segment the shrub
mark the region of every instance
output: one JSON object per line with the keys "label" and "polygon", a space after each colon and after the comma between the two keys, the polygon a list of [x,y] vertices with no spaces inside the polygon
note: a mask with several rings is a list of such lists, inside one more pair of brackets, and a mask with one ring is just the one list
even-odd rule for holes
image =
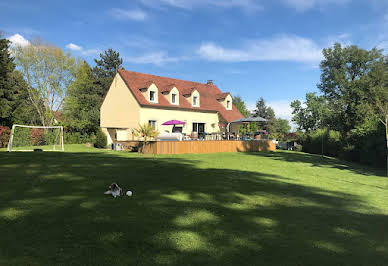
{"label": "shrub", "polygon": [[45,133],[43,129],[37,128],[33,128],[30,133],[30,137],[32,145],[38,146],[43,145],[45,145]]}
{"label": "shrub", "polygon": [[315,154],[322,154],[330,156],[337,157],[341,154],[343,145],[340,132],[332,130],[322,129],[318,129],[318,130],[306,133],[301,139],[302,145],[303,146],[302,151]]}
{"label": "shrub", "polygon": [[11,131],[10,131],[9,127],[5,126],[0,126],[0,147],[6,147],[8,144],[10,136]]}
{"label": "shrub", "polygon": [[106,148],[107,144],[107,140],[106,136],[102,131],[100,128],[97,132],[96,137],[94,144],[94,147],[99,148]]}
{"label": "shrub", "polygon": [[64,137],[64,143],[67,144],[77,144],[94,143],[95,141],[95,135],[93,134],[90,136],[86,134],[82,134],[79,132],[65,132]]}

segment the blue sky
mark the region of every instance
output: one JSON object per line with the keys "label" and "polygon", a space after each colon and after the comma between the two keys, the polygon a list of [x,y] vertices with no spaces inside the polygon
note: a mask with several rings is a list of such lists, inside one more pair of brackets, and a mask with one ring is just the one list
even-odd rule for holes
{"label": "blue sky", "polygon": [[201,82],[211,79],[224,91],[229,91],[234,95],[240,95],[252,109],[258,97],[263,97],[272,106],[279,117],[290,118],[289,103],[295,99],[303,99],[306,92],[315,91],[320,76],[319,65],[322,49],[338,42],[345,45],[354,44],[367,49],[375,47],[388,48],[388,0],[275,0],[271,1],[259,0],[143,0],[121,1],[40,1],[3,0],[0,4],[0,30],[13,42],[24,44],[37,36],[70,52],[75,56],[84,58],[92,65],[99,53],[109,48],[119,51],[124,61],[124,67],[129,70]]}

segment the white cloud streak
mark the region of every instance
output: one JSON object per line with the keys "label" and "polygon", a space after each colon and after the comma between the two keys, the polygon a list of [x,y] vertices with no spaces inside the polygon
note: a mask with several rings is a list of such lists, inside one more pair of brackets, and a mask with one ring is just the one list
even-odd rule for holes
{"label": "white cloud streak", "polygon": [[65,46],[65,47],[71,50],[76,51],[80,51],[84,49],[82,47],[72,43],[70,43]]}
{"label": "white cloud streak", "polygon": [[160,51],[162,52],[153,52],[145,54],[141,56],[127,56],[123,57],[124,61],[126,62],[140,64],[152,64],[157,65],[159,66],[168,63],[176,62],[187,59],[184,57],[170,57],[166,52]]}
{"label": "white cloud streak", "polygon": [[83,55],[87,56],[94,55],[98,54],[99,51],[96,49],[84,49],[83,47],[73,43],[70,43],[65,46],[65,47],[73,51],[78,52]]}
{"label": "white cloud streak", "polygon": [[211,61],[238,62],[270,61],[288,61],[314,63],[319,62],[322,58],[322,50],[313,40],[296,36],[280,36],[270,39],[262,39],[246,42],[243,47],[235,48],[226,48],[210,42],[202,44],[196,53],[204,59]]}
{"label": "white cloud streak", "polygon": [[262,9],[261,0],[142,0],[143,4],[153,7],[163,7],[168,6],[178,8],[187,9],[191,9],[209,6],[225,8],[241,8],[249,11]]}
{"label": "white cloud streak", "polygon": [[119,20],[126,20],[143,21],[147,19],[147,14],[143,11],[139,9],[126,10],[124,9],[117,8],[113,8],[110,10],[110,14],[115,18]]}
{"label": "white cloud streak", "polygon": [[352,1],[350,0],[283,0],[284,3],[288,6],[295,9],[295,10],[303,12],[304,11],[314,8],[318,7],[321,8],[328,6],[337,5],[343,5],[348,3]]}
{"label": "white cloud streak", "polygon": [[30,44],[30,42],[21,35],[19,34],[15,34],[9,37],[8,38],[8,39],[11,43],[12,45],[17,46],[22,46],[22,47],[26,46]]}

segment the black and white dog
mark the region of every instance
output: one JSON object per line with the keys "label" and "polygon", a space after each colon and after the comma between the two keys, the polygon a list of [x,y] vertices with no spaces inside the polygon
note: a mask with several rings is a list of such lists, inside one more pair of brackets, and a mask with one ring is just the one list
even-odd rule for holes
{"label": "black and white dog", "polygon": [[115,198],[122,195],[123,193],[122,189],[116,184],[118,183],[113,183],[109,186],[109,190],[108,190],[103,194],[109,195],[109,194],[113,196]]}

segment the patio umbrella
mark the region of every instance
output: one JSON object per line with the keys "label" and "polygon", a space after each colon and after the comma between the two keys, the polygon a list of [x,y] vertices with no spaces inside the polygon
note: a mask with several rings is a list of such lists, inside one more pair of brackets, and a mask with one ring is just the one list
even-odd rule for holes
{"label": "patio umbrella", "polygon": [[161,125],[182,125],[186,123],[184,121],[174,120],[171,120],[167,121]]}
{"label": "patio umbrella", "polygon": [[[167,121],[161,125],[173,125],[172,133],[173,132],[176,130],[176,127],[174,126],[179,125],[184,125],[185,123],[184,121],[174,120],[171,120]],[[181,133],[182,133],[182,128],[178,131]]]}
{"label": "patio umbrella", "polygon": [[233,123],[241,123],[258,122],[267,122],[267,120],[261,117],[255,117],[249,116],[251,117],[243,118],[230,122]]}

